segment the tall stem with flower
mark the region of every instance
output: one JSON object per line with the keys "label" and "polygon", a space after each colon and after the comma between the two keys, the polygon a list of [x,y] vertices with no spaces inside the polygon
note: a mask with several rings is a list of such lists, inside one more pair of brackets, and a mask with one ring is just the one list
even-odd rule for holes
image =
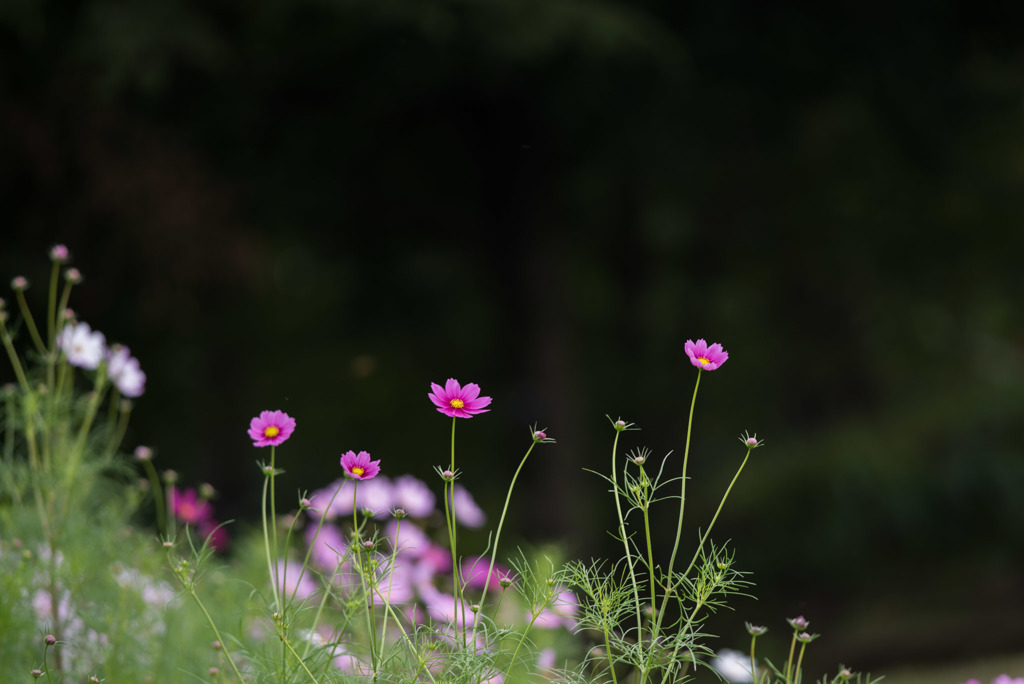
{"label": "tall stem with flower", "polygon": [[455,426],[457,418],[470,418],[478,414],[489,411],[486,407],[492,402],[492,397],[481,397],[479,384],[468,383],[463,387],[455,378],[449,378],[443,388],[435,383],[431,383],[432,392],[428,393],[428,397],[440,413],[452,418],[451,445],[451,461],[450,468],[441,472],[444,483],[445,515],[450,547],[452,555],[453,579],[456,613],[461,612],[463,646],[466,646],[465,613],[464,598],[460,587],[459,568],[457,553],[457,521],[454,502],[454,481],[457,476],[455,464]]}

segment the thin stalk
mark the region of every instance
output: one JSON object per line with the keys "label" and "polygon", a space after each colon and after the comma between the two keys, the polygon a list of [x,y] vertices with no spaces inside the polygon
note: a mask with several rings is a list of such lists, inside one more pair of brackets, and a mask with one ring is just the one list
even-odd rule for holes
{"label": "thin stalk", "polygon": [[[668,586],[665,591],[661,608],[657,612],[652,630],[652,643],[656,640],[659,634],[663,616],[666,610],[669,599],[672,593],[674,563],[678,550],[681,537],[685,508],[688,459],[692,430],[692,423],[698,389],[702,371],[698,367],[698,373],[692,398],[687,427],[687,433],[684,451],[684,458],[681,482],[681,492],[679,513],[676,534],[670,559],[665,576],[668,582]],[[644,684],[646,677],[642,675],[640,684]]]}
{"label": "thin stalk", "polygon": [[[393,548],[390,564],[390,568],[387,595],[385,599],[385,606],[389,605],[396,559],[398,551],[397,542],[399,538],[400,529],[402,518],[397,518],[395,534],[395,538],[396,542]],[[380,644],[384,644],[385,640],[388,617],[388,611],[386,607],[382,624]]]}
{"label": "thin stalk", "polygon": [[757,678],[755,664],[756,663],[755,656],[755,650],[756,634],[752,634],[750,652],[751,674],[753,683],[757,684],[758,676]]}
{"label": "thin stalk", "polygon": [[41,356],[47,354],[47,348],[42,339],[38,331],[24,295],[24,291],[20,289],[16,291],[16,298],[27,327],[34,344]]}
{"label": "thin stalk", "polygon": [[802,661],[807,643],[808,642],[802,641],[800,650],[797,662],[795,675],[796,677],[795,684],[800,684],[802,672],[801,673]]}
{"label": "thin stalk", "polygon": [[[495,535],[495,541],[490,555],[491,557],[489,567],[485,579],[484,586],[481,598],[479,603],[482,611],[486,599],[494,566],[501,534],[508,510],[513,489],[520,473],[528,458],[537,442],[533,441],[527,451],[514,474],[509,487],[503,509]],[[470,641],[474,641],[478,623],[478,621],[474,621],[474,625],[471,634]]]}
{"label": "thin stalk", "polygon": [[621,431],[616,429],[615,437],[612,450],[612,467],[611,467],[613,491],[618,522],[618,531],[624,545],[624,551],[633,589],[637,627],[637,637],[640,638],[642,630],[642,618],[639,595],[639,590],[634,568],[629,542],[626,534],[623,514],[619,494],[619,487],[617,479],[617,447]]}
{"label": "thin stalk", "polygon": [[786,674],[786,684],[792,684],[790,676],[793,658],[795,650],[795,645],[797,641],[797,633],[795,630],[792,639],[787,663]]}
{"label": "thin stalk", "polygon": [[3,316],[0,314],[0,337],[6,350],[19,384],[24,392],[28,393],[30,388],[19,357],[13,345],[13,342],[3,320]]}
{"label": "thin stalk", "polygon": [[261,509],[262,527],[269,579],[271,583],[275,609],[279,611],[280,603],[276,573],[272,558],[271,544],[267,516],[267,508],[268,490],[270,482],[270,475],[265,471],[265,478],[262,492]]}
{"label": "thin stalk", "polygon": [[215,623],[193,587],[186,585],[186,588],[206,618],[214,633],[216,640],[221,643],[222,650],[232,670],[240,682],[244,683],[245,680],[235,664],[228,649],[226,643],[219,633]]}
{"label": "thin stalk", "polygon": [[344,484],[342,480],[342,484],[338,486],[327,505],[323,510],[318,524],[314,534],[307,546],[307,552],[302,565],[298,579],[296,582],[296,586],[288,600],[292,600],[307,569],[313,547],[326,520],[326,515]]}
{"label": "thin stalk", "polygon": [[156,470],[150,459],[143,460],[143,466],[146,471],[154,493],[154,504],[158,529],[161,535],[165,535],[169,532],[166,528],[166,509],[161,482]]}

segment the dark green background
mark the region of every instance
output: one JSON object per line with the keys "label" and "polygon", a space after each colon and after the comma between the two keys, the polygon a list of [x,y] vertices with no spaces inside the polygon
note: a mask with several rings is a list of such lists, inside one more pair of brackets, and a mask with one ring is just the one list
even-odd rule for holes
{"label": "dark green background", "polygon": [[[1020,649],[1024,600],[1021,417],[1024,406],[1024,327],[1020,318],[1024,161],[1024,9],[1016,2],[805,3],[552,0],[253,0],[246,2],[8,0],[0,4],[0,187],[3,277],[26,274],[34,304],[42,305],[48,247],[66,241],[86,279],[72,303],[82,319],[132,348],[150,379],[128,442],[154,445],[159,464],[218,487],[222,516],[254,520],[261,481],[244,428],[259,409],[281,408],[298,419],[297,433],[278,455],[287,470],[283,491],[321,486],[336,477],[339,452],[367,448],[389,473],[411,472],[425,479],[447,458],[449,424],[427,401],[428,384],[452,377],[480,383],[495,410],[458,426],[464,481],[493,514],[536,420],[559,442],[533,456],[511,511],[519,538],[567,544],[578,555],[613,553],[611,499],[585,467],[606,469],[612,436],[605,414],[641,424],[625,443],[681,455],[695,371],[681,349],[687,337],[722,342],[732,359],[702,381],[695,422],[688,540],[711,514],[743,451],[736,438],[745,429],[766,438],[730,499],[716,538],[735,540],[738,564],[754,573],[759,601],[742,600],[714,626],[730,646],[744,646],[743,620],[767,624],[781,641],[787,618],[803,612],[823,636],[809,652],[820,669],[841,660],[859,670]],[[670,540],[676,513],[666,506],[657,532]]]}

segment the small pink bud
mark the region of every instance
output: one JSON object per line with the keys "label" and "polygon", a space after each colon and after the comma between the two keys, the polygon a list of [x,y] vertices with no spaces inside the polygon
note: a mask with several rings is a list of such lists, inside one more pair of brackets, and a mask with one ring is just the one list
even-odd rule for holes
{"label": "small pink bud", "polygon": [[64,277],[66,281],[72,284],[79,284],[82,280],[82,275],[80,271],[76,268],[73,267],[66,270],[64,274]]}
{"label": "small pink bud", "polygon": [[51,260],[61,263],[65,262],[69,257],[69,252],[68,247],[62,244],[57,244],[50,251],[50,256]]}
{"label": "small pink bud", "polygon": [[633,462],[639,465],[640,465],[644,464],[646,460],[644,456],[637,455],[639,456],[634,457]]}
{"label": "small pink bud", "polygon": [[215,667],[210,667],[208,671],[211,676],[215,676],[219,674],[219,668]]}
{"label": "small pink bud", "polygon": [[450,470],[445,469],[442,473],[442,478],[446,481],[452,481],[454,478],[454,473]]}
{"label": "small pink bud", "polygon": [[368,540],[362,543],[363,548],[367,549],[371,549],[375,547],[373,542]]}
{"label": "small pink bud", "polygon": [[306,498],[301,498],[299,504],[301,509],[303,510],[312,508],[312,503],[310,499]]}
{"label": "small pink bud", "polygon": [[538,430],[533,433],[534,442],[535,441],[539,442],[545,440],[548,436],[542,431]]}
{"label": "small pink bud", "polygon": [[211,645],[211,647],[215,650],[221,650],[222,646],[221,642],[219,641],[213,641]]}
{"label": "small pink bud", "polygon": [[393,516],[397,519],[401,520],[407,516],[407,512],[402,508],[400,507],[393,510]]}
{"label": "small pink bud", "polygon": [[16,291],[22,291],[28,288],[29,284],[26,278],[22,276],[17,276],[12,279],[11,284],[11,288]]}
{"label": "small pink bud", "polygon": [[166,549],[170,549],[174,546],[173,542],[169,541],[164,541],[162,546]]}
{"label": "small pink bud", "polygon": [[134,451],[134,456],[137,461],[142,462],[151,460],[153,456],[152,449],[147,446],[139,445]]}
{"label": "small pink bud", "polygon": [[57,640],[55,636],[51,634],[47,634],[44,638],[44,640],[47,645],[51,645],[51,646],[55,644]]}
{"label": "small pink bud", "polygon": [[33,669],[31,672],[32,676],[37,679],[43,674],[41,670],[37,669]]}

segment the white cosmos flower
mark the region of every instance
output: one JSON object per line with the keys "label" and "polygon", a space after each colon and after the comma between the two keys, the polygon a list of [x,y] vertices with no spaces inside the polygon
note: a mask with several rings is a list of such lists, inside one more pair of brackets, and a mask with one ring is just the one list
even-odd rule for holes
{"label": "white cosmos flower", "polygon": [[103,359],[106,352],[106,344],[104,335],[97,331],[92,331],[89,325],[83,322],[77,324],[67,325],[61,332],[58,338],[58,345],[65,355],[69,364],[78,367],[93,370],[97,368]]}
{"label": "white cosmos flower", "polygon": [[109,351],[107,356],[108,364],[108,375],[123,396],[131,398],[139,397],[144,393],[146,378],[145,372],[141,371],[139,362],[136,358],[131,356],[129,348],[124,346],[115,344]]}
{"label": "white cosmos flower", "polygon": [[710,664],[726,681],[736,683],[753,682],[751,671],[750,657],[742,652],[730,649],[723,649],[718,652],[717,657],[712,660]]}

